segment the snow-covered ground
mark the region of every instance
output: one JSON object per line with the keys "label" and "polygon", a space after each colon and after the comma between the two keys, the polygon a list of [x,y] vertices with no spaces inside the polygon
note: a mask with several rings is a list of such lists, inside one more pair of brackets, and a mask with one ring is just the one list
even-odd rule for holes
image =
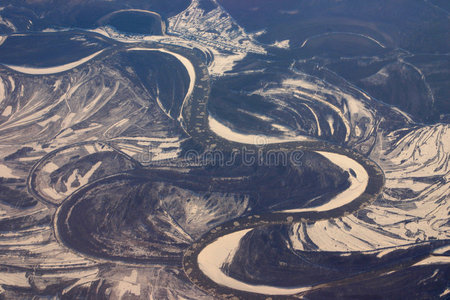
{"label": "snow-covered ground", "polygon": [[[324,251],[369,251],[382,248],[397,247],[422,241],[450,239],[450,231],[448,220],[450,189],[450,130],[448,125],[441,124],[408,130],[406,134],[401,131],[391,133],[387,136],[380,138],[370,157],[379,164],[385,174],[385,189],[380,199],[365,208],[363,213],[358,212],[348,216],[336,219],[332,222],[325,220],[309,224],[300,223],[293,225],[291,239],[295,248],[299,250],[311,249],[316,247]],[[433,260],[439,261],[443,257]]]}

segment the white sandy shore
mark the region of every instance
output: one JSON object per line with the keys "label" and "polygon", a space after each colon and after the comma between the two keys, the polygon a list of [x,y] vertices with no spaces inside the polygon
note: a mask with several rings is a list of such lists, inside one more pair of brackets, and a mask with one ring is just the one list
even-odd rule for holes
{"label": "white sandy shore", "polygon": [[262,285],[249,284],[235,279],[225,274],[220,268],[225,264],[230,262],[238,248],[241,240],[251,229],[248,229],[239,231],[220,237],[214,242],[205,247],[198,255],[198,262],[200,270],[213,281],[219,284],[238,290],[269,295],[290,295],[299,293],[310,289],[310,287],[298,287],[286,288]]}
{"label": "white sandy shore", "polygon": [[97,56],[105,50],[101,50],[97,52],[79,60],[75,62],[70,63],[58,66],[45,68],[36,68],[20,66],[10,65],[4,65],[7,67],[18,72],[26,74],[35,75],[41,75],[61,73],[62,72],[67,71],[81,65],[86,62]]}

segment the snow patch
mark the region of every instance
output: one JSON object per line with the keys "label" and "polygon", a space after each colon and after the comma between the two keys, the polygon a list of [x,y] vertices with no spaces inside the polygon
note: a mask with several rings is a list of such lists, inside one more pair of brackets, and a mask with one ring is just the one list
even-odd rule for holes
{"label": "snow patch", "polygon": [[234,131],[225,125],[220,122],[210,115],[208,119],[210,129],[219,136],[230,141],[246,144],[262,144],[260,143],[269,144],[280,143],[294,141],[312,141],[315,139],[308,137],[303,136],[289,137],[276,137],[263,135],[247,134],[241,133]]}
{"label": "snow patch", "polygon": [[285,40],[281,41],[278,41],[274,42],[271,46],[284,49],[289,49],[290,47],[290,40]]}
{"label": "snow patch", "polygon": [[117,289],[119,290],[119,294],[118,299],[123,299],[123,296],[129,293],[134,295],[136,296],[140,296],[140,291],[141,287],[140,284],[137,284],[137,270],[132,270],[131,275],[129,276],[124,277],[122,281],[119,282]]}
{"label": "snow patch", "polygon": [[10,106],[7,106],[4,110],[1,115],[5,117],[7,117],[11,115],[12,111],[12,106],[8,105]]}
{"label": "snow patch", "polygon": [[17,179],[21,177],[16,176],[13,174],[13,170],[6,166],[7,165],[0,164],[0,177],[7,178],[12,178]]}

